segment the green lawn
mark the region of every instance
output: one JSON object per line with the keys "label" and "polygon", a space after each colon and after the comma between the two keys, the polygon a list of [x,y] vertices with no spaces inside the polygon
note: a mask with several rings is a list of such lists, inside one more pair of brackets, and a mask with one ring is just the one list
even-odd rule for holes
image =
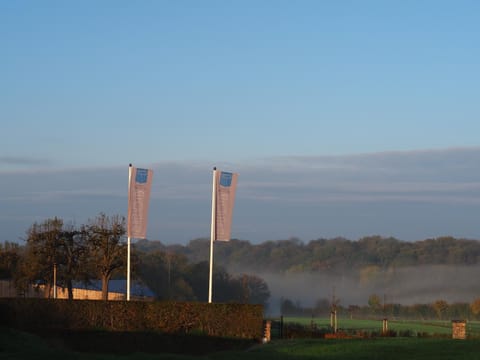
{"label": "green lawn", "polygon": [[[388,326],[389,330],[400,332],[410,331],[415,334],[419,333],[445,335],[451,335],[452,331],[452,325],[450,321],[439,321],[435,320],[427,321],[416,321],[412,320],[404,321],[400,321],[388,320]],[[339,329],[354,330],[381,331],[382,327],[382,320],[372,320],[350,319],[338,318],[337,323]],[[330,319],[325,318],[288,317],[284,318],[284,323],[296,323],[309,326],[313,322],[319,328],[327,328],[330,324]],[[467,322],[467,334],[472,337],[480,337],[480,322],[476,321],[474,322]]]}
{"label": "green lawn", "polygon": [[[345,360],[349,359],[366,360],[403,360],[408,359],[417,360],[472,359],[480,359],[480,341],[470,340],[430,339],[410,338],[377,338],[379,339],[359,340],[291,340],[277,341],[252,351],[252,359],[274,359],[278,360],[289,359],[302,359]],[[237,354],[228,359],[240,359]]]}
{"label": "green lawn", "polygon": [[76,360],[119,360],[123,359],[142,360],[163,360],[167,359],[188,360],[219,360],[223,359],[230,360],[244,359],[275,360],[293,359],[304,360],[313,359],[334,360],[361,359],[370,360],[402,360],[406,359],[419,360],[436,360],[459,359],[480,360],[480,340],[458,340],[431,338],[382,338],[363,340],[358,339],[352,340],[276,340],[264,345],[258,344],[247,350],[219,352],[201,356],[186,356],[167,354],[145,354],[141,353],[118,355],[83,353],[73,352],[59,344],[47,343],[39,337],[10,329],[0,328],[0,359],[17,360],[21,359]]}

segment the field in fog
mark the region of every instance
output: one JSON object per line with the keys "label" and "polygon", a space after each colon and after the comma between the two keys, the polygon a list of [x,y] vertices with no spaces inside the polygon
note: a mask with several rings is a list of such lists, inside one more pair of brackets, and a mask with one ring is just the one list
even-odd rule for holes
{"label": "field in fog", "polygon": [[388,303],[407,305],[422,303],[431,303],[440,299],[450,303],[459,302],[469,303],[480,296],[480,281],[477,276],[480,272],[480,266],[457,266],[433,265],[425,266],[400,268],[374,272],[362,278],[358,273],[347,273],[332,275],[317,273],[293,273],[282,275],[269,273],[259,274],[268,284],[271,292],[270,309],[273,313],[278,309],[281,298],[287,298],[304,306],[311,306],[319,299],[331,299],[334,291],[342,306],[355,305],[366,305],[370,295],[377,294]]}

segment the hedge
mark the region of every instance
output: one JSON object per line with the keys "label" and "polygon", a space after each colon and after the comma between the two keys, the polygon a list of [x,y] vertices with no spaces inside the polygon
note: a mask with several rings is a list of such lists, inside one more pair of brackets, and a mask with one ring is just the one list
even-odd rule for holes
{"label": "hedge", "polygon": [[118,301],[33,299],[0,299],[0,321],[3,325],[28,330],[95,330],[118,331],[155,331],[172,334],[186,334],[190,333],[221,337],[232,337],[248,339],[261,339],[262,335],[263,311],[263,305],[233,304],[215,304],[184,302],[160,302]]}

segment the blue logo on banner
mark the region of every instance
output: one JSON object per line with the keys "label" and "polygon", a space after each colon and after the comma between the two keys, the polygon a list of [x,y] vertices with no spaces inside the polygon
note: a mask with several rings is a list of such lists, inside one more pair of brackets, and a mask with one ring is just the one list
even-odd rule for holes
{"label": "blue logo on banner", "polygon": [[220,179],[220,185],[225,187],[229,187],[231,186],[232,178],[232,173],[226,172],[221,172]]}
{"label": "blue logo on banner", "polygon": [[148,173],[148,169],[143,169],[137,168],[136,173],[136,177],[135,179],[136,183],[140,183],[142,184],[147,182]]}

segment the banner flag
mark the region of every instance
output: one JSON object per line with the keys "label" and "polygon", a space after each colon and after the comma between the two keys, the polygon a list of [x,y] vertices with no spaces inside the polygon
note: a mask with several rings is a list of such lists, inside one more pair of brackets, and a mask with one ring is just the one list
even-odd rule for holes
{"label": "banner flag", "polygon": [[234,205],[238,174],[234,173],[220,171],[216,171],[215,188],[215,232],[213,240],[220,241],[229,241],[230,239],[233,209]]}
{"label": "banner flag", "polygon": [[144,169],[131,167],[131,170],[129,182],[128,205],[127,234],[129,238],[145,239],[146,237],[149,201],[153,175],[153,171],[149,169]]}

